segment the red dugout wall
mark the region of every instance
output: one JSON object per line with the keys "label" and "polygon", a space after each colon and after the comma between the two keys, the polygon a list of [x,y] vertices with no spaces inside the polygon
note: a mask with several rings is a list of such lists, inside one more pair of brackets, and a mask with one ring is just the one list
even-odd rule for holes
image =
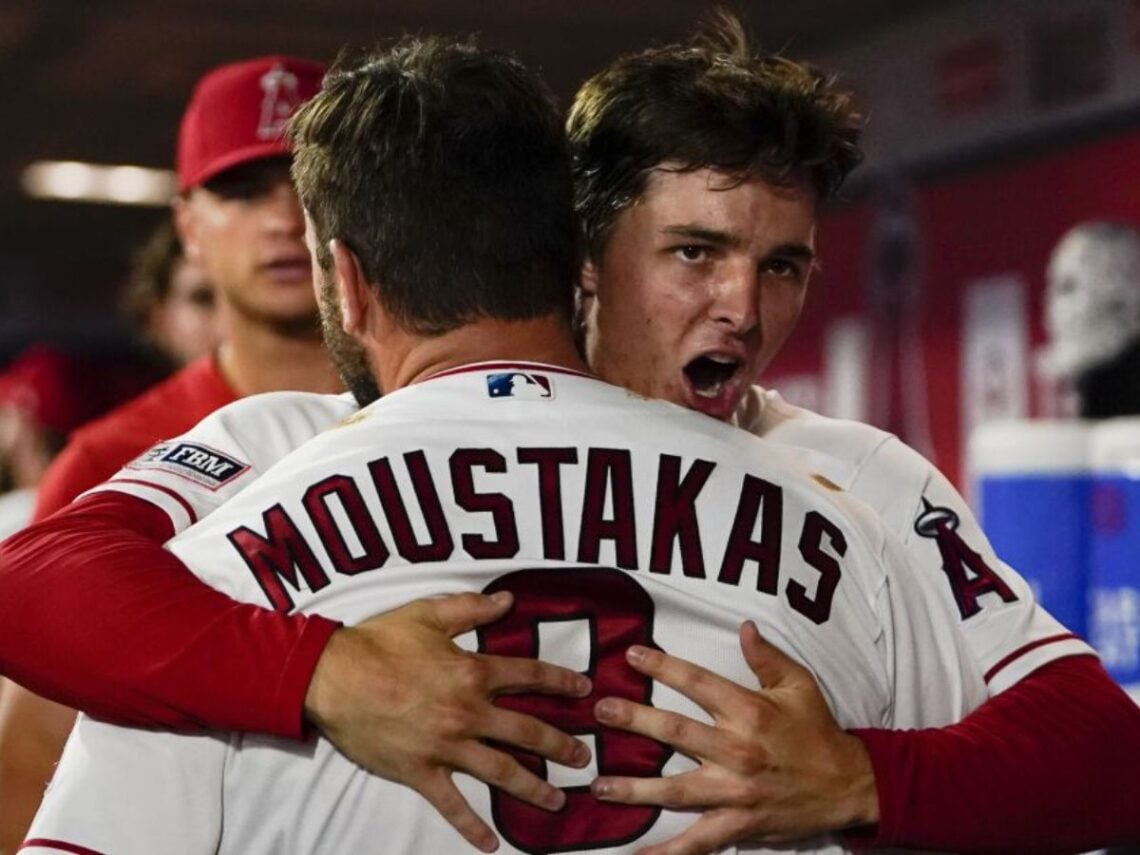
{"label": "red dugout wall", "polygon": [[[1034,370],[1035,351],[1045,343],[1041,320],[1045,266],[1054,243],[1068,228],[1085,219],[1117,219],[1140,226],[1140,131],[1115,138],[947,178],[919,182],[912,210],[921,248],[916,266],[923,297],[915,309],[915,346],[921,362],[904,356],[895,360],[918,369],[926,395],[898,394],[909,418],[892,426],[913,445],[932,454],[939,467],[960,485],[964,441],[971,419],[1000,415],[1049,415],[1054,406]],[[872,368],[872,354],[883,338],[870,325],[868,289],[874,277],[876,203],[870,201],[825,215],[816,240],[822,268],[816,275],[799,329],[763,378],[765,384],[787,391],[788,398],[829,411],[828,400],[835,397],[836,359],[862,360],[863,388],[847,394],[862,402],[862,411],[832,413],[862,416],[873,423],[872,398],[883,381],[884,367]],[[836,356],[826,345],[838,322],[858,318],[867,330],[865,351]],[[930,443],[919,433],[907,437],[909,422],[922,423],[924,415]],[[995,282],[1000,300],[995,304],[986,293]],[[1017,303],[1014,292],[1020,292],[1020,312],[1004,310]],[[998,305],[1003,310],[995,314],[986,307]],[[1002,320],[985,329],[998,313]]]}

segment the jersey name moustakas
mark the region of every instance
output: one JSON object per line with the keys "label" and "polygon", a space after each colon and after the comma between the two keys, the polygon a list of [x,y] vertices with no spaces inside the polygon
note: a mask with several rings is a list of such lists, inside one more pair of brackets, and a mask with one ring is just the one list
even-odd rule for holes
{"label": "jersey name moustakas", "polygon": [[[530,554],[543,560],[598,564],[604,551],[615,568],[714,580],[739,587],[748,565],[756,592],[785,598],[791,608],[818,625],[829,619],[848,546],[842,530],[824,511],[793,502],[785,514],[784,487],[760,476],[734,471],[715,492],[707,487],[718,465],[714,460],[668,453],[651,454],[635,476],[634,451],[628,448],[530,447],[517,448],[457,447],[429,454],[421,449],[364,461],[365,476],[329,474],[300,491],[300,521],[279,501],[263,510],[258,525],[236,527],[226,535],[275,609],[289,610],[302,586],[315,593],[334,581],[380,570],[392,559],[414,564],[455,560],[515,560],[523,552],[519,534],[534,530],[537,548]],[[781,579],[784,525],[792,526],[796,547],[791,578]],[[522,509],[537,509],[537,527],[519,526]],[[647,534],[639,538],[639,516]]]}

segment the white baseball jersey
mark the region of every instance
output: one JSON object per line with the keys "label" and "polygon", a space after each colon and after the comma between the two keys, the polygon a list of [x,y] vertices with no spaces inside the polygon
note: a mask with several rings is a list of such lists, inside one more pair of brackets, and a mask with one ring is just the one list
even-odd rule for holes
{"label": "white baseball jersey", "polygon": [[1051,616],[1037,601],[1025,579],[998,558],[964,499],[931,463],[892,434],[863,423],[829,418],[787,403],[774,391],[753,387],[737,411],[737,424],[750,432],[794,449],[802,465],[822,475],[867,504],[902,543],[908,563],[959,618],[959,627],[992,695],[1001,692],[1049,661],[1076,654],[1094,654],[1094,649]]}
{"label": "white baseball jersey", "polygon": [[[891,434],[859,422],[829,418],[784,402],[776,392],[753,386],[739,408],[735,422],[743,429],[787,447],[803,466],[822,475],[869,506],[899,539],[918,580],[958,613],[960,630],[992,696],[1050,661],[1074,654],[1093,654],[1094,650],[1039,606],[1026,580],[997,557],[963,498],[934,466]],[[133,482],[140,461],[125,468],[105,488],[129,491],[164,506],[178,531],[212,511],[304,441],[357,411],[351,397],[289,392],[255,396],[221,409],[182,438],[190,448],[214,449],[242,463],[235,476],[190,485],[181,480],[175,497]],[[175,450],[179,440],[158,447]]]}
{"label": "white baseball jersey", "polygon": [[[429,594],[510,589],[517,601],[508,617],[461,640],[467,647],[497,654],[538,656],[588,673],[596,688],[587,700],[520,697],[509,702],[593,742],[595,765],[583,771],[532,763],[568,793],[567,807],[554,814],[528,807],[461,774],[455,777],[463,793],[503,838],[502,852],[629,852],[674,836],[693,822],[693,814],[600,803],[590,796],[587,783],[598,773],[657,776],[690,770],[694,763],[651,740],[597,726],[591,711],[598,696],[619,695],[708,720],[696,705],[628,668],[623,653],[633,643],[655,645],[746,685],[756,685],[737,645],[740,622],[755,619],[765,636],[812,670],[842,727],[936,727],[958,720],[986,698],[983,677],[959,642],[956,616],[906,568],[896,542],[863,506],[793,463],[776,447],[735,428],[559,368],[521,364],[482,364],[448,372],[391,394],[312,440],[169,545],[202,579],[242,601],[323,614],[351,623]],[[83,719],[75,731],[29,837],[112,853],[405,852],[464,852],[462,839],[416,793],[361,771],[320,737],[301,744],[250,735],[184,736],[120,728]],[[188,518],[202,489],[221,494],[249,475],[250,458],[186,438],[157,446],[117,483]],[[800,848],[838,849],[834,840],[820,839]],[[321,407],[330,414],[345,402],[324,397]]]}

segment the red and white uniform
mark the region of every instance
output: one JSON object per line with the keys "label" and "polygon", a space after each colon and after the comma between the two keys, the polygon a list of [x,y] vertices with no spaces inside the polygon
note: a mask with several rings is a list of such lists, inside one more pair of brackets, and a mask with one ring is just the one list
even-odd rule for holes
{"label": "red and white uniform", "polygon": [[735,422],[747,431],[791,448],[802,464],[866,503],[901,542],[910,567],[959,617],[959,626],[976,664],[985,676],[990,694],[997,694],[1050,661],[1073,655],[1095,655],[1093,649],[1052,617],[1036,601],[1027,582],[996,555],[967,504],[947,479],[931,463],[892,434],[863,423],[834,419],[788,404],[775,391],[753,387],[740,405]]}
{"label": "red and white uniform", "polygon": [[[1092,648],[1065,628],[1037,603],[1027,582],[996,555],[963,498],[932,464],[892,434],[863,423],[828,418],[787,403],[775,391],[753,386],[738,410],[736,423],[745,430],[783,446],[803,465],[867,504],[902,544],[909,566],[919,571],[919,580],[959,615],[959,628],[991,694],[997,694],[1047,662],[1071,655],[1095,655]],[[350,395],[331,396],[308,393],[275,393],[252,398],[225,408],[186,435],[186,439],[248,461],[249,469],[239,478],[198,490],[179,479],[177,495],[133,487],[133,464],[121,471],[107,487],[134,494],[163,506],[179,531],[242,490],[281,458],[325,428],[356,412]],[[940,533],[936,520],[957,520]],[[959,546],[976,555],[976,560],[958,551]]]}
{"label": "red and white uniform", "polygon": [[237,396],[219,372],[214,356],[202,356],[137,397],[73,433],[65,448],[48,469],[38,488],[34,518],[40,520],[54,513],[85,491],[109,478],[133,458],[162,438],[182,434],[214,411],[234,401]]}
{"label": "red and white uniform", "polygon": [[[565,851],[628,852],[677,834],[693,821],[690,814],[596,803],[585,788],[595,773],[674,774],[692,762],[642,737],[597,728],[590,711],[597,696],[619,694],[702,718],[699,708],[628,669],[622,654],[631,643],[655,644],[744,684],[755,683],[738,650],[739,622],[756,619],[765,636],[812,669],[843,727],[932,728],[958,720],[986,698],[984,679],[955,631],[958,617],[907,565],[895,541],[860,503],[786,459],[786,452],[725,425],[663,403],[645,401],[592,378],[544,366],[484,364],[446,373],[394,393],[323,433],[252,483],[259,455],[291,434],[261,435],[256,449],[222,441],[231,407],[193,435],[156,446],[104,489],[123,489],[161,505],[180,526],[233,490],[241,494],[169,544],[200,578],[238,599],[355,622],[422,596],[455,591],[512,589],[517,605],[505,620],[463,640],[493,653],[537,656],[591,673],[597,695],[579,702],[519,697],[517,707],[594,738],[597,767],[582,771],[551,768],[548,777],[568,790],[570,804],[556,815],[526,808],[460,775],[462,791],[502,835],[504,852]],[[364,773],[319,738],[300,744],[253,736],[184,736],[121,728],[83,719],[74,733],[24,851],[195,852],[366,851],[382,839],[385,852],[459,851],[464,844],[416,793]],[[320,418],[343,412],[345,400],[317,397]],[[838,848],[836,841],[819,839],[804,849]]]}

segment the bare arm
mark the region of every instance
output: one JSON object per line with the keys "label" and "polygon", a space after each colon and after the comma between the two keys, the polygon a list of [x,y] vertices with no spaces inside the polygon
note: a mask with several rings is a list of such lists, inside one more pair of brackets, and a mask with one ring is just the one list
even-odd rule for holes
{"label": "bare arm", "polygon": [[0,696],[0,853],[13,853],[17,851],[33,818],[75,718],[73,710],[34,695],[17,684],[6,681]]}

